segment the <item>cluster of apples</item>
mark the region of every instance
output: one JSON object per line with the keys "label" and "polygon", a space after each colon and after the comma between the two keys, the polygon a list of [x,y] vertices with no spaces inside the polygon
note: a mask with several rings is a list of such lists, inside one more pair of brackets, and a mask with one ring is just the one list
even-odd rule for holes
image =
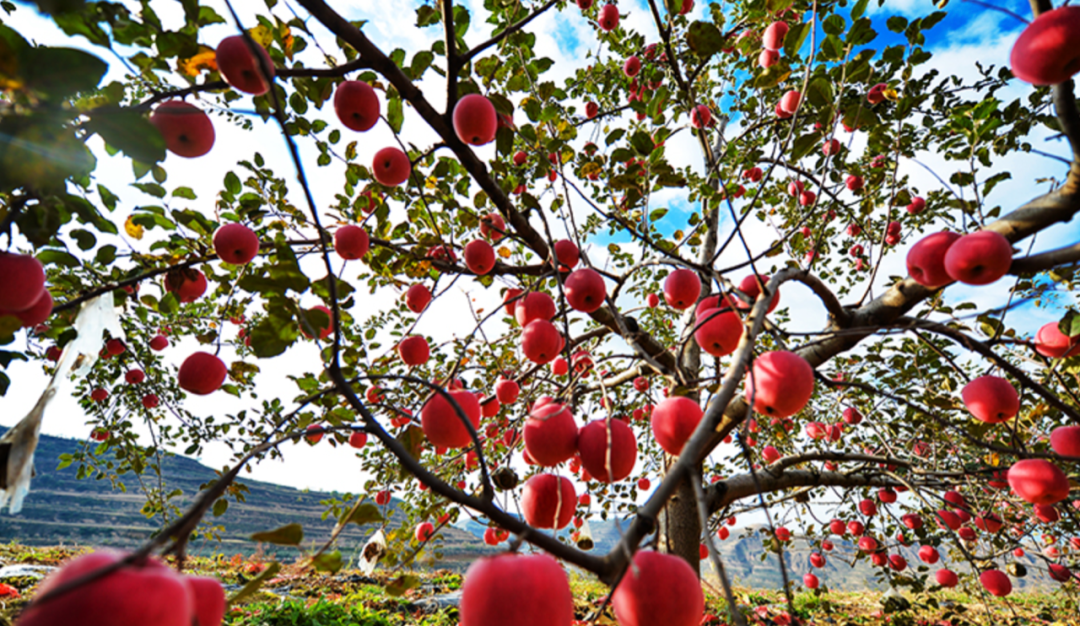
{"label": "cluster of apples", "polygon": [[784,40],[789,30],[788,24],[782,21],[777,21],[768,26],[765,30],[762,37],[762,50],[759,56],[758,61],[759,66],[767,69],[779,61],[780,54],[783,49]]}
{"label": "cluster of apples", "polygon": [[[226,606],[226,599],[222,585],[215,578],[183,575],[154,558],[120,565],[117,569],[45,601],[31,604],[19,619],[19,626],[62,626],[75,623],[86,626],[221,626]],[[76,558],[48,577],[36,591],[39,598],[72,582],[100,570],[119,565],[129,555],[115,551],[103,550]]]}
{"label": "cluster of apples", "polygon": [[12,316],[18,319],[21,327],[31,328],[46,321],[51,314],[54,300],[45,285],[45,275],[43,265],[34,256],[0,252],[0,275],[4,276],[4,289],[0,291],[0,318]]}
{"label": "cluster of apples", "polygon": [[[460,608],[462,626],[491,626],[495,624],[527,624],[531,626],[568,626],[574,622],[574,605],[566,574],[554,559],[546,555],[531,555],[503,554],[498,556],[481,559],[471,565],[465,575]],[[673,626],[699,626],[704,614],[704,595],[696,575],[687,563],[678,557],[649,550],[643,550],[636,553],[631,564],[613,592],[611,603],[619,626],[647,626],[658,624]]]}
{"label": "cluster of apples", "polygon": [[914,245],[909,252],[906,259],[909,274],[917,283],[931,289],[937,289],[957,281],[970,285],[988,285],[1003,277],[1011,266],[1013,250],[1009,241],[997,232],[986,230],[963,235],[948,231],[943,231],[926,236]]}

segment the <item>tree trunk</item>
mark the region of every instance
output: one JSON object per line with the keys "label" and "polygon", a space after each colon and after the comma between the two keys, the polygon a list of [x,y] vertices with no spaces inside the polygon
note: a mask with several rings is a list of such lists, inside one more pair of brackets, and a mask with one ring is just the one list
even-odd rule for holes
{"label": "tree trunk", "polygon": [[[700,563],[699,552],[701,541],[701,526],[693,486],[690,480],[683,480],[674,495],[667,503],[660,516],[658,536],[658,549],[662,552],[676,555],[686,560],[700,577],[699,567]],[[694,470],[700,475],[700,467]]]}

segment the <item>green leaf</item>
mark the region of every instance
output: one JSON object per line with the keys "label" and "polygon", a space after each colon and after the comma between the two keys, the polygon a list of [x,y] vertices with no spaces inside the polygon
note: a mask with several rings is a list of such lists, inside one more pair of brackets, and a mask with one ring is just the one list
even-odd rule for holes
{"label": "green leaf", "polygon": [[91,250],[96,244],[96,238],[93,233],[83,229],[75,229],[71,231],[71,236],[75,239],[78,246],[81,250],[86,251]]}
{"label": "green leaf", "polygon": [[784,47],[785,55],[790,58],[795,57],[807,39],[811,31],[811,25],[808,23],[801,23],[791,27],[784,41]]}
{"label": "green leaf", "polygon": [[120,150],[128,157],[147,164],[156,163],[164,159],[166,155],[165,142],[159,131],[140,113],[131,109],[122,109],[104,108],[93,111],[90,120],[83,125],[88,131],[96,133],[111,146]]}
{"label": "green leaf", "polygon": [[801,159],[817,148],[821,143],[822,138],[820,132],[813,132],[798,137],[793,143],[791,151],[791,158],[796,161]]}
{"label": "green leaf", "polygon": [[240,179],[234,172],[230,171],[226,175],[224,179],[224,184],[226,191],[235,196],[241,193],[242,189],[242,185]]}
{"label": "green leaf", "polygon": [[95,55],[73,48],[60,48],[38,47],[30,50],[24,57],[25,66],[21,73],[27,82],[27,87],[55,99],[61,99],[79,92],[92,90],[98,85],[108,69],[108,65]]}
{"label": "green leaf", "polygon": [[648,156],[654,150],[655,146],[651,137],[646,131],[637,131],[631,138],[631,144],[637,153],[642,156]]}
{"label": "green leaf", "polygon": [[79,267],[80,263],[76,257],[66,251],[54,249],[46,249],[37,253],[36,257],[43,265],[57,265],[65,267]]}
{"label": "green leaf", "polygon": [[345,565],[340,551],[336,550],[332,552],[319,554],[312,559],[312,564],[317,571],[336,573]]}
{"label": "green leaf", "polygon": [[296,322],[291,317],[287,318],[271,315],[261,320],[251,331],[251,346],[256,355],[260,358],[270,358],[281,354],[296,341],[300,334]]}
{"label": "green leaf", "polygon": [[852,9],[851,14],[852,20],[857,20],[862,17],[865,13],[868,6],[869,0],[858,0],[855,5]]}
{"label": "green leaf", "polygon": [[417,576],[409,574],[404,574],[387,584],[385,589],[388,594],[394,597],[399,597],[405,594],[408,590],[418,588],[422,582]]}
{"label": "green leaf", "polygon": [[839,35],[844,32],[846,25],[844,18],[838,15],[834,14],[824,20],[822,26],[825,33],[829,35]]}
{"label": "green leaf", "polygon": [[403,105],[400,97],[395,96],[390,98],[387,105],[387,121],[395,133],[400,133],[403,122]]}
{"label": "green leaf", "polygon": [[197,199],[196,193],[190,187],[182,186],[175,189],[174,190],[171,195],[174,197],[178,197],[193,200]]}
{"label": "green leaf", "polygon": [[821,77],[812,79],[807,88],[807,100],[817,108],[823,108],[831,105],[834,99],[834,94],[831,81]]}
{"label": "green leaf", "polygon": [[[405,448],[408,453],[414,458],[419,458],[425,442],[425,437],[421,428],[414,426],[409,426],[405,430],[398,434],[396,438]],[[403,479],[411,475],[402,465],[399,473]]]}
{"label": "green leaf", "polygon": [[892,16],[886,21],[887,28],[894,33],[900,33],[904,32],[908,24],[908,20],[901,16]]}
{"label": "green leaf", "polygon": [[225,498],[221,498],[214,502],[213,506],[212,511],[213,516],[218,517],[224,514],[227,510],[229,505],[229,501]]}
{"label": "green leaf", "polygon": [[1064,317],[1059,323],[1059,330],[1068,337],[1074,337],[1080,334],[1080,314],[1073,310],[1069,310]]}
{"label": "green leaf", "polygon": [[367,503],[361,505],[354,510],[342,517],[338,524],[344,525],[350,523],[355,523],[361,525],[385,521],[380,511],[379,507],[374,504]]}
{"label": "green leaf", "polygon": [[267,568],[228,599],[228,605],[231,607],[237,605],[245,599],[251,596],[264,584],[276,576],[281,569],[281,565],[276,562],[272,562]]}
{"label": "green leaf", "polygon": [[276,545],[299,546],[302,541],[304,536],[302,526],[296,522],[270,531],[258,532],[251,535],[251,540],[258,542],[268,543],[272,543]]}
{"label": "green leaf", "polygon": [[844,46],[841,40],[835,35],[830,34],[822,41],[821,48],[821,55],[824,60],[840,60],[844,55]]}
{"label": "green leaf", "polygon": [[725,41],[723,36],[714,24],[702,21],[695,21],[690,26],[687,33],[687,42],[690,49],[698,55],[704,58],[710,57],[718,53],[723,48]]}

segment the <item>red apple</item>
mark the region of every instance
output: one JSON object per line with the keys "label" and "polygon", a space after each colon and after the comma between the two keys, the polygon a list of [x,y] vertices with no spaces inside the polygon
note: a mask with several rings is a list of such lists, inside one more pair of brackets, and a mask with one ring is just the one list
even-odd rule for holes
{"label": "red apple", "polygon": [[972,415],[981,421],[992,424],[1006,421],[1017,415],[1021,406],[1017,390],[1006,379],[995,376],[988,375],[977,378],[966,384],[962,390],[962,398],[966,407]]}
{"label": "red apple", "polygon": [[524,426],[523,435],[525,449],[538,464],[544,466],[553,466],[572,458],[577,452],[577,445],[579,434],[575,418],[565,405],[555,402],[549,396],[544,396],[533,405]]}
{"label": "red apple", "polygon": [[789,114],[794,114],[801,102],[802,96],[802,92],[795,90],[790,90],[785,93],[780,102],[779,109]]}
{"label": "red apple", "polygon": [[754,360],[752,371],[748,373],[745,394],[748,402],[752,400],[755,411],[762,414],[777,417],[788,417],[797,413],[809,402],[814,390],[814,370],[805,359],[794,353],[786,351],[773,351],[762,354]]}
{"label": "red apple", "polygon": [[459,99],[454,109],[452,118],[455,132],[459,139],[465,143],[475,146],[481,146],[489,143],[494,139],[498,125],[498,118],[494,107],[486,97],[480,94],[468,94]]}
{"label": "red apple", "polygon": [[551,366],[552,374],[556,376],[565,376],[569,371],[569,364],[563,357],[558,357],[552,361]]}
{"label": "red apple", "polygon": [[158,105],[149,120],[161,134],[165,141],[166,148],[171,152],[185,158],[193,158],[205,155],[211,150],[215,141],[215,133],[212,121],[204,112],[194,105],[178,100],[169,100]]}
{"label": "red apple", "polygon": [[155,394],[145,394],[141,399],[141,403],[145,408],[150,409],[156,408],[160,403],[159,397]]}
{"label": "red apple", "polygon": [[577,496],[571,481],[564,477],[559,477],[552,474],[538,474],[527,481],[524,486],[521,498],[521,510],[526,522],[536,528],[550,528],[561,529],[568,525],[572,519],[576,504]]}
{"label": "red apple", "polygon": [[876,503],[872,500],[868,499],[864,499],[859,502],[858,507],[861,513],[866,516],[869,517],[876,515],[877,511]]}
{"label": "red apple", "polygon": [[928,545],[924,545],[920,547],[918,554],[920,559],[927,564],[935,564],[939,559],[939,553],[935,547]]}
{"label": "red apple", "polygon": [[555,256],[561,266],[571,269],[575,268],[579,261],[580,257],[580,252],[576,244],[570,240],[564,239],[555,242],[554,247]]}
{"label": "red apple", "polygon": [[405,296],[406,305],[409,310],[415,313],[419,313],[425,310],[433,297],[430,291],[423,283],[416,283],[407,290]]}
{"label": "red apple", "polygon": [[591,422],[581,429],[578,438],[577,445],[583,467],[597,480],[604,483],[621,481],[630,475],[636,462],[637,452],[637,443],[633,431],[626,423],[618,419],[606,420],[600,419]]}
{"label": "red apple", "polygon": [[708,106],[703,104],[696,105],[691,111],[690,118],[692,126],[699,129],[708,126],[711,121],[711,112]]}
{"label": "red apple", "polygon": [[815,551],[810,554],[809,560],[812,566],[816,568],[823,568],[826,563],[826,558],[820,553]]}
{"label": "red apple", "polygon": [[195,301],[204,294],[208,286],[207,280],[204,274],[197,270],[188,268],[177,272],[169,272],[166,277],[165,288],[167,292],[175,292],[180,303],[190,303]]}
{"label": "red apple", "polygon": [[679,310],[685,310],[696,303],[701,291],[701,281],[696,272],[688,269],[678,269],[671,272],[664,281],[663,290],[665,301],[672,307]]}
{"label": "red apple", "polygon": [[1065,456],[1080,457],[1080,426],[1062,426],[1054,429],[1050,435],[1050,445],[1054,452],[1060,455]]}
{"label": "red apple", "polygon": [[659,305],[660,297],[655,293],[649,293],[646,298],[647,304],[649,308],[655,308]]}
{"label": "red apple", "polygon": [[885,100],[885,96],[884,92],[888,88],[886,83],[880,83],[875,85],[867,92],[867,101],[872,105],[879,104]]}
{"label": "red apple", "polygon": [[145,379],[145,373],[141,370],[137,369],[133,369],[125,372],[125,381],[129,384],[138,384],[142,383]]}
{"label": "red apple", "polygon": [[893,570],[899,572],[903,571],[907,568],[907,564],[906,559],[902,556],[898,554],[893,554],[888,557],[889,565]]}
{"label": "red apple", "polygon": [[501,404],[506,405],[514,404],[517,400],[520,392],[519,384],[513,380],[501,379],[495,384],[495,394]]}
{"label": "red apple", "polygon": [[[574,604],[566,574],[554,559],[544,554],[525,556],[509,553],[478,559],[469,568],[464,576],[460,604],[461,626],[500,626],[506,624],[517,626],[569,626],[574,618]],[[499,542],[495,529],[489,528],[485,533],[485,541],[489,530],[495,545]]]}
{"label": "red apple", "polygon": [[862,189],[864,185],[864,180],[861,176],[853,175],[849,175],[845,180],[845,184],[848,189],[853,192],[856,192]]}
{"label": "red apple", "polygon": [[494,268],[495,262],[495,252],[491,245],[487,242],[481,239],[477,239],[472,241],[465,246],[463,256],[467,267],[474,273],[478,275],[483,275],[487,274]]}
{"label": "red apple", "polygon": [[16,317],[20,321],[22,328],[31,328],[43,323],[48,319],[51,314],[54,302],[50,292],[46,289],[42,289],[38,298],[31,307],[21,311],[9,311],[0,309],[0,318],[8,315]]}
{"label": "red apple", "polygon": [[716,357],[723,356],[730,354],[735,350],[742,336],[743,330],[742,321],[734,311],[712,308],[702,311],[698,316],[698,327],[694,334],[695,340],[702,349],[709,354]]}
{"label": "red apple", "polygon": [[409,179],[412,167],[408,157],[404,152],[395,147],[384,147],[375,154],[372,165],[372,174],[380,184],[391,187],[400,185]]}
{"label": "red apple", "polygon": [[109,394],[107,390],[100,388],[96,388],[91,391],[90,397],[93,401],[97,402],[101,402],[108,398]]}
{"label": "red apple", "polygon": [[360,132],[364,132],[372,128],[378,120],[380,115],[380,104],[374,89],[367,83],[362,81],[346,80],[341,83],[335,91],[333,107],[340,122],[349,129]]}
{"label": "red apple", "polygon": [[980,231],[960,237],[949,247],[944,260],[945,270],[951,278],[969,285],[986,285],[994,282],[1006,274],[1011,266],[1013,252],[1010,244],[1006,238],[993,231]]}
{"label": "red apple", "polygon": [[990,569],[981,573],[979,579],[983,587],[991,594],[998,597],[1004,597],[1009,595],[1012,590],[1012,585],[1007,575],[999,570],[995,569]]}
{"label": "red apple", "polygon": [[[426,437],[433,445],[450,448],[462,448],[471,445],[472,441],[467,427],[448,399],[442,393],[435,393],[420,410],[421,426]],[[461,408],[465,416],[475,429],[479,427],[481,415],[479,401],[474,393],[463,390],[455,390],[448,392]]]}
{"label": "red apple", "polygon": [[368,234],[362,227],[350,224],[338,228],[334,235],[334,249],[341,258],[345,260],[354,260],[362,258],[368,251],[370,246],[370,242]]}
{"label": "red apple", "polygon": [[384,506],[390,503],[391,499],[391,495],[390,491],[386,490],[381,490],[376,493],[375,500],[376,504],[380,506]]}
{"label": "red apple", "polygon": [[187,576],[184,580],[193,596],[195,620],[192,626],[221,626],[226,607],[226,599],[224,590],[220,581],[213,577]]}
{"label": "red apple", "polygon": [[367,433],[362,431],[355,431],[350,436],[348,442],[351,447],[358,449],[362,449],[367,443]]}
{"label": "red apple", "polygon": [[506,232],[506,226],[503,217],[497,213],[492,212],[488,214],[481,219],[480,226],[480,231],[481,235],[493,242],[497,242],[501,240]]}
{"label": "red apple", "polygon": [[408,366],[416,366],[421,365],[427,362],[430,356],[430,349],[427,340],[422,336],[418,335],[414,335],[404,338],[398,345],[398,350],[401,360]]}
{"label": "red apple", "polygon": [[1035,348],[1038,353],[1049,358],[1060,358],[1066,356],[1074,356],[1080,352],[1080,336],[1069,337],[1062,333],[1057,322],[1051,322],[1041,326],[1035,337]]}
{"label": "red apple", "polygon": [[803,576],[803,582],[806,587],[810,589],[817,589],[820,584],[818,577],[812,573],[808,573]]}
{"label": "red apple", "polygon": [[958,584],[958,576],[953,572],[946,569],[935,571],[935,579],[937,583],[943,587],[952,588]]}
{"label": "red apple", "polygon": [[635,55],[634,55],[627,58],[623,66],[623,71],[624,75],[632,79],[640,73],[642,65],[640,59]]}
{"label": "red apple", "polygon": [[169,346],[169,341],[165,336],[161,335],[157,335],[153,337],[149,343],[150,348],[155,351],[161,351]]}
{"label": "red apple", "polygon": [[[77,623],[82,626],[192,626],[194,617],[198,616],[196,598],[184,577],[152,558],[144,562],[126,565],[40,604],[32,604],[20,615],[19,626],[57,626]],[[40,597],[71,582],[107,567],[114,566],[125,558],[125,554],[109,550],[103,550],[75,558],[47,578],[37,589],[36,595]]]}
{"label": "red apple", "polygon": [[217,228],[213,237],[213,241],[215,252],[222,261],[236,265],[244,265],[250,262],[258,253],[260,244],[257,235],[247,226],[237,223],[230,223]]}
{"label": "red apple", "polygon": [[926,203],[924,198],[920,197],[913,197],[911,203],[905,208],[909,214],[917,214],[921,212],[925,209]]}
{"label": "red apple", "polygon": [[434,525],[430,522],[422,522],[415,527],[414,534],[414,538],[421,543],[428,541],[431,537],[434,531]]}
{"label": "red apple", "polygon": [[946,231],[942,231],[924,237],[910,249],[906,258],[909,275],[919,284],[932,289],[936,289],[950,283],[954,280],[947,272],[945,268],[945,255],[954,242],[962,237],[957,233]]}
{"label": "red apple", "polygon": [[863,417],[857,408],[851,407],[845,409],[842,415],[844,422],[849,425],[856,425],[862,422]]}
{"label": "red apple", "polygon": [[554,301],[546,292],[530,292],[514,303],[514,316],[520,326],[526,327],[534,320],[551,320],[556,312]]}
{"label": "red apple", "polygon": [[186,391],[198,395],[207,395],[219,389],[226,379],[228,372],[224,363],[215,355],[200,351],[192,354],[187,357],[179,369],[177,377],[179,386]]}
{"label": "red apple", "polygon": [[[275,74],[273,63],[265,49],[256,42],[247,40],[244,36],[237,35],[225,38],[219,44],[216,51],[216,61],[221,74],[230,85],[240,91],[258,96],[269,91],[271,82]],[[262,57],[262,62],[253,54],[253,50]]]}
{"label": "red apple", "polygon": [[834,519],[829,524],[829,528],[831,533],[835,535],[842,536],[846,534],[847,530],[846,524],[842,520]]}
{"label": "red apple", "polygon": [[680,454],[684,446],[698,425],[703,415],[703,411],[698,403],[689,398],[682,396],[672,396],[659,403],[652,411],[650,420],[654,436],[661,448],[670,454],[675,455]]}
{"label": "red apple", "polygon": [[782,454],[774,447],[770,445],[762,449],[762,458],[766,464],[770,464],[780,459]]}
{"label": "red apple", "polygon": [[782,49],[784,40],[789,30],[789,26],[784,22],[777,22],[771,24],[765,30],[762,39],[762,44],[765,49],[769,50],[778,51]]}
{"label": "red apple", "polygon": [[783,108],[782,104],[778,103],[775,108],[775,112],[776,116],[780,119],[787,119],[792,117],[793,113],[787,111]]}
{"label": "red apple", "polygon": [[[856,536],[862,536],[865,531],[865,526],[861,522],[857,521],[852,521],[847,524],[849,534]],[[873,545],[876,547],[876,544]]]}
{"label": "red apple", "polygon": [[590,268],[583,268],[574,271],[567,277],[564,283],[564,290],[567,302],[574,310],[591,313],[600,308],[604,303],[606,296],[606,288],[602,275]]}
{"label": "red apple", "polygon": [[869,553],[876,551],[879,543],[873,538],[868,535],[864,535],[859,538],[858,547],[861,551]]}
{"label": "red apple", "polygon": [[1048,461],[1041,459],[1024,459],[1013,464],[1007,474],[1007,480],[1013,492],[1029,503],[1047,505],[1054,504],[1068,497],[1070,486],[1067,477],[1059,468]]}
{"label": "red apple", "polygon": [[[333,329],[332,313],[329,308],[323,305],[316,305],[316,306],[306,310],[304,317],[300,324],[300,329],[302,334],[309,339],[313,337],[308,331],[308,323],[315,330],[317,330],[320,339],[326,339],[332,335]],[[307,315],[318,310],[327,316],[327,320],[324,326],[317,326],[322,322],[315,320],[313,316]]]}
{"label": "red apple", "polygon": [[1049,85],[1064,82],[1080,71],[1080,49],[1075,43],[1080,40],[1080,6],[1073,5],[1045,11],[1025,28],[1015,42],[1010,55],[1010,62],[1013,74],[1024,81],[1036,85]]}
{"label": "red apple", "polygon": [[897,493],[890,489],[881,489],[878,493],[878,497],[881,502],[887,504],[896,502],[897,498]]}
{"label": "red apple", "polygon": [[1034,514],[1039,521],[1048,524],[1052,524],[1060,520],[1060,515],[1056,508],[1051,505],[1042,505],[1036,504],[1034,507]]}
{"label": "red apple", "polygon": [[[738,289],[750,299],[748,303],[741,298],[737,296],[734,301],[735,305],[742,309],[747,309],[751,308],[756,300],[760,295],[762,291],[762,287],[768,283],[770,278],[768,275],[757,275],[751,274],[744,277],[738,285]],[[772,313],[778,305],[780,300],[780,294],[778,290],[771,298],[767,309],[767,313]]]}
{"label": "red apple", "polygon": [[542,319],[538,319],[531,322],[523,329],[521,342],[522,350],[526,357],[535,363],[543,365],[548,363],[555,359],[562,347],[563,341],[562,336],[551,322]]}
{"label": "red apple", "polygon": [[606,4],[601,8],[599,13],[598,24],[602,30],[609,32],[613,30],[618,26],[620,19],[618,8],[612,4]]}
{"label": "red apple", "polygon": [[830,139],[823,144],[822,153],[826,156],[837,154],[842,150],[842,146],[838,139]]}
{"label": "red apple", "polygon": [[776,64],[779,60],[779,52],[774,50],[764,49],[759,53],[758,62],[759,66],[766,69]]}
{"label": "red apple", "polygon": [[599,112],[599,106],[594,102],[586,102],[585,110],[587,119],[593,119]]}
{"label": "red apple", "polygon": [[700,626],[704,612],[704,597],[700,582],[688,563],[677,556],[642,549],[637,553],[612,595],[611,602],[619,626]]}

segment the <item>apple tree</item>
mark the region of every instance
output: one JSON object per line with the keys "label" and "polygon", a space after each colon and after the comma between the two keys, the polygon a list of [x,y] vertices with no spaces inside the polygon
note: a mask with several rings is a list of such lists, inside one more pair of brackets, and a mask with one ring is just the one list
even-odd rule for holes
{"label": "apple tree", "polygon": [[[1007,67],[941,68],[928,45],[958,26],[945,2],[917,17],[892,14],[887,3],[784,0],[697,3],[692,0],[420,2],[409,15],[412,49],[390,48],[366,24],[323,0],[247,2],[3,2],[8,14],[42,10],[80,48],[37,45],[32,34],[4,25],[0,165],[3,364],[31,359],[62,380],[73,374],[97,444],[71,460],[84,475],[150,471],[164,452],[196,453],[214,441],[230,445],[235,463],[182,511],[176,493],[147,489],[148,506],[167,528],[117,568],[157,552],[179,556],[203,517],[244,496],[239,471],[267,456],[289,458],[290,442],[356,448],[357,494],[331,506],[341,524],[383,522],[388,564],[437,555],[439,530],[466,515],[488,526],[489,543],[531,544],[542,554],[481,559],[468,573],[462,611],[465,625],[489,624],[498,616],[544,615],[544,624],[568,624],[575,616],[564,573],[547,554],[594,574],[615,589],[610,601],[621,625],[701,621],[700,561],[709,556],[740,624],[717,547],[739,515],[759,515],[786,582],[824,591],[829,581],[812,573],[830,558],[870,560],[892,584],[922,592],[964,583],[999,597],[1012,590],[1005,564],[1041,535],[1054,541],[1035,556],[1037,568],[1071,587],[1080,534],[1070,476],[1080,468],[1080,402],[1075,391],[1080,321],[1068,298],[1080,249],[1043,243],[1065,239],[1080,204],[1080,115],[1071,78],[1080,68],[1080,9],[1036,0]],[[34,446],[54,385],[4,439],[7,497],[16,511],[27,491]],[[546,57],[538,26],[573,22],[592,38],[576,66]],[[608,554],[595,554],[583,526],[589,518],[617,519],[621,540]],[[781,557],[794,532],[816,545],[809,563],[791,572]],[[1016,191],[1003,164],[1037,160],[1046,173]],[[342,562],[329,543],[308,556],[311,566],[334,571]],[[659,579],[682,591],[659,605],[645,602]],[[190,396],[219,396],[228,410],[196,410]],[[226,151],[225,169],[178,170]],[[288,384],[259,384],[267,367],[288,368]],[[392,497],[409,522],[399,529],[384,522]],[[102,171],[105,159],[123,159],[132,172]],[[288,526],[262,538],[298,544]],[[238,144],[214,143],[223,128],[246,138]],[[19,382],[0,373],[2,391],[12,394]],[[906,562],[909,546],[929,568]],[[315,344],[318,360],[295,358]]]}

